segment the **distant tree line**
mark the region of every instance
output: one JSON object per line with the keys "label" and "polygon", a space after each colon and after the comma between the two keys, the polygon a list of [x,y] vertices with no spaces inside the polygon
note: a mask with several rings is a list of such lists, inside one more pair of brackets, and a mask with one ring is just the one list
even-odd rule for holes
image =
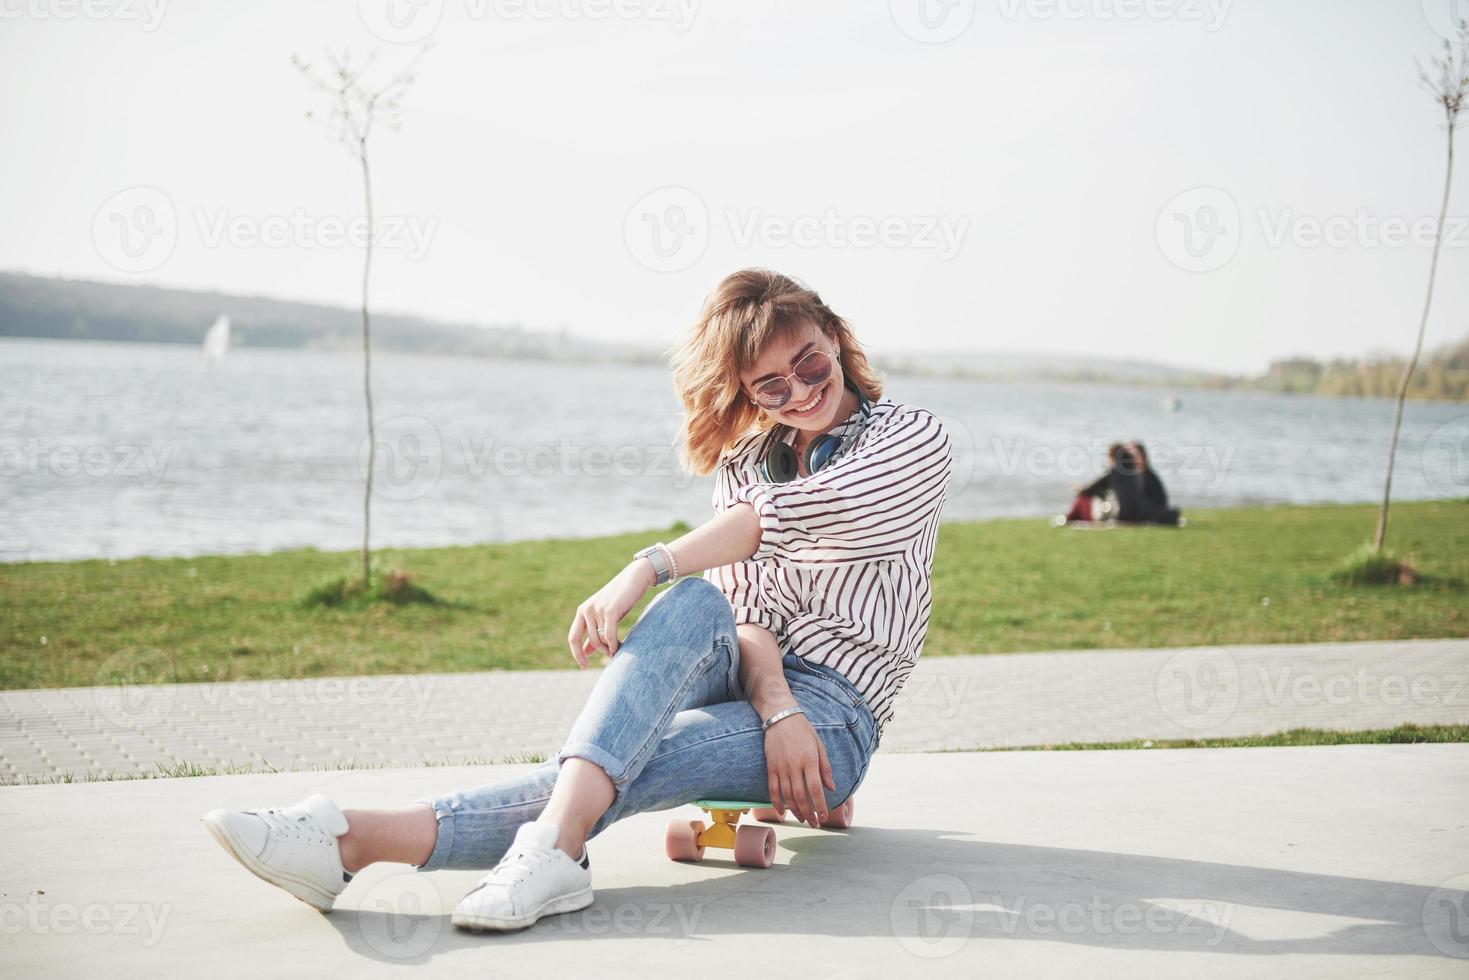
{"label": "distant tree line", "polygon": [[[1249,386],[1275,391],[1336,396],[1395,397],[1405,364],[1406,358],[1386,355],[1361,359],[1335,359],[1323,362],[1307,358],[1293,358],[1273,361],[1265,375],[1249,382]],[[1459,342],[1445,346],[1425,357],[1419,364],[1408,386],[1408,397],[1423,400],[1469,400],[1469,337]]]}
{"label": "distant tree line", "polygon": [[[241,346],[316,349],[359,349],[361,341],[358,311],[337,307],[223,293],[0,273],[0,336],[140,342],[199,344],[214,318],[223,313],[232,318],[234,344]],[[387,313],[375,317],[375,343],[386,350],[534,359],[589,358],[616,361],[649,361],[657,356],[630,345],[598,342],[563,331],[534,330],[513,326],[476,326]]]}

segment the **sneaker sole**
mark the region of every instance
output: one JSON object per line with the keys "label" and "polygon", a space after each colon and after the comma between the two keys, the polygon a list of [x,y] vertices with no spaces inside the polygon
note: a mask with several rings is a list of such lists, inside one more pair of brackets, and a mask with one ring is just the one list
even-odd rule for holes
{"label": "sneaker sole", "polygon": [[286,891],[294,897],[321,912],[328,913],[332,910],[336,897],[310,882],[272,871],[249,854],[224,823],[215,821],[210,814],[204,817],[203,822],[216,841],[240,864],[257,877]]}
{"label": "sneaker sole", "polygon": [[527,915],[511,919],[477,915],[455,911],[451,917],[452,925],[474,932],[494,931],[499,932],[514,931],[534,925],[540,918],[549,915],[577,911],[591,905],[593,901],[593,889],[589,886],[581,891],[549,900],[540,907]]}

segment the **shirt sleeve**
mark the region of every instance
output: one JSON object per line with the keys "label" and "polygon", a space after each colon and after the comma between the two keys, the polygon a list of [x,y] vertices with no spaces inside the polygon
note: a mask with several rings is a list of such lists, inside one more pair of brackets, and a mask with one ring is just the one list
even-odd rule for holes
{"label": "shirt sleeve", "polygon": [[852,564],[898,558],[922,540],[945,496],[952,469],[951,441],[941,421],[929,411],[913,409],[888,416],[856,449],[814,474],[785,483],[751,483],[734,491],[733,501],[752,504],[760,519],[761,536],[752,560],[828,565]]}
{"label": "shirt sleeve", "polygon": [[[763,627],[778,637],[782,635],[789,618],[768,595],[767,587],[771,573],[769,568],[750,558],[742,561],[705,570],[704,577],[718,587],[731,603],[736,625],[752,623]],[[738,479],[733,465],[722,465],[717,473],[713,498],[714,509],[721,513],[734,503],[733,497],[739,487]]]}
{"label": "shirt sleeve", "polygon": [[707,570],[703,575],[725,594],[732,606],[736,625],[752,623],[768,630],[779,638],[786,628],[787,616],[766,596],[765,587],[771,571],[760,563],[753,560],[747,560]]}

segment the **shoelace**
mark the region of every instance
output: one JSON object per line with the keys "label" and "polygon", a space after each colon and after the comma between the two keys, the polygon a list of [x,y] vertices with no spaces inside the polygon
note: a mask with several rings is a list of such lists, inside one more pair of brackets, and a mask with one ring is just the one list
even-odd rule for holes
{"label": "shoelace", "polygon": [[267,825],[272,835],[279,835],[312,842],[327,842],[328,836],[316,821],[309,818],[308,814],[291,815],[281,808],[272,808],[265,810],[245,811],[260,817]]}
{"label": "shoelace", "polygon": [[494,868],[481,879],[480,886],[489,884],[512,885],[519,884],[527,880],[536,873],[550,855],[550,851],[524,847],[505,854]]}

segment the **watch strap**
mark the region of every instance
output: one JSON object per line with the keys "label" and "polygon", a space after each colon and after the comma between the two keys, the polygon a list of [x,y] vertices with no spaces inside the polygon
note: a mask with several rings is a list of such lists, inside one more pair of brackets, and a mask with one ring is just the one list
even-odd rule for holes
{"label": "watch strap", "polygon": [[661,546],[660,542],[640,550],[634,555],[634,559],[647,558],[655,570],[655,585],[663,585],[672,579],[672,569]]}

